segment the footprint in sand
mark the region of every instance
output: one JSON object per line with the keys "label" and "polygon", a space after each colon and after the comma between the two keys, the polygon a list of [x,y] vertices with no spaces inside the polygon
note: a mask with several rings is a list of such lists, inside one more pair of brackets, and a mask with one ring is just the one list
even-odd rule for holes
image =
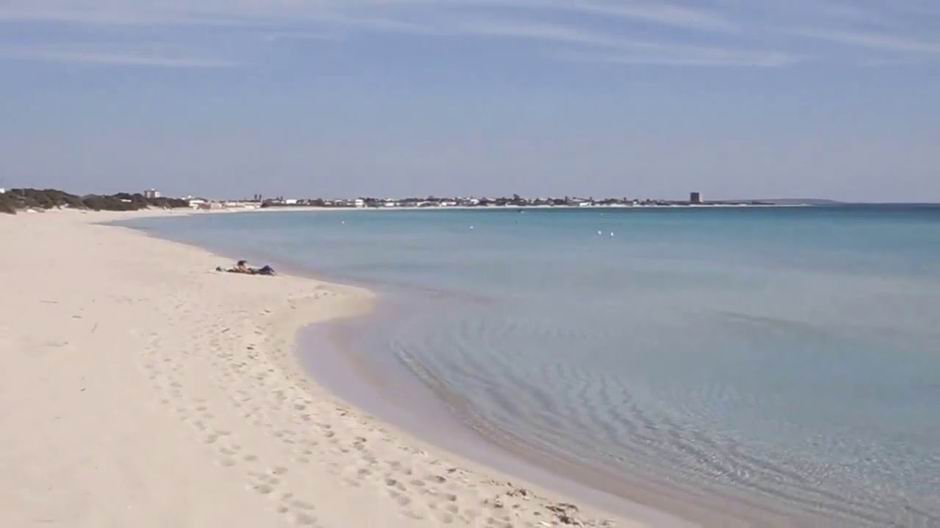
{"label": "footprint in sand", "polygon": [[261,483],[251,485],[251,489],[256,492],[263,495],[268,495],[273,492],[273,488],[269,485]]}
{"label": "footprint in sand", "polygon": [[303,526],[310,526],[316,524],[316,518],[308,514],[300,512],[293,515],[293,523]]}

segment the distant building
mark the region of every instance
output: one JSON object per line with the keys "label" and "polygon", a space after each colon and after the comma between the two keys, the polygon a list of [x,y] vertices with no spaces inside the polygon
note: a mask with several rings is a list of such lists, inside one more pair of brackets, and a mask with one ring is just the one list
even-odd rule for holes
{"label": "distant building", "polygon": [[155,189],[148,189],[143,192],[143,194],[144,198],[149,199],[154,199],[159,198],[161,197],[161,193]]}
{"label": "distant building", "polygon": [[260,204],[254,201],[236,200],[226,200],[221,203],[222,207],[228,209],[256,209],[260,207]]}
{"label": "distant building", "polygon": [[691,192],[690,195],[690,203],[695,204],[701,204],[702,202],[702,198],[700,193],[698,192]]}
{"label": "distant building", "polygon": [[5,194],[6,190],[5,188],[0,188],[0,194]]}
{"label": "distant building", "polygon": [[365,200],[361,198],[357,198],[354,202],[354,206],[357,208],[361,208],[365,207]]}

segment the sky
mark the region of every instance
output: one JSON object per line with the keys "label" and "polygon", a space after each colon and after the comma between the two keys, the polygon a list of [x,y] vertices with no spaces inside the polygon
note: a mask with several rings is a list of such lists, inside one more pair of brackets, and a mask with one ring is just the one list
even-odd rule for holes
{"label": "sky", "polygon": [[675,0],[670,2],[617,0],[0,0],[0,187],[55,187],[79,193],[133,191],[154,187],[168,194],[236,198],[257,194],[301,197],[465,195],[602,196],[678,199],[698,190],[707,198],[813,197],[855,201],[940,201],[940,2],[933,0]]}

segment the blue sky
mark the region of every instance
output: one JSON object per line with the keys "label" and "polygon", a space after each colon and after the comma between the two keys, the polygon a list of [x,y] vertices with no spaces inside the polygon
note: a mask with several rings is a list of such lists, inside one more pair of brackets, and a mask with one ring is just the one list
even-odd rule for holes
{"label": "blue sky", "polygon": [[708,197],[821,197],[865,201],[940,201],[940,2],[929,0],[651,1],[575,0],[0,0],[0,186],[53,186],[85,193],[157,187],[169,193],[238,197],[258,193],[298,196],[492,194],[628,196],[678,198],[698,189]]}

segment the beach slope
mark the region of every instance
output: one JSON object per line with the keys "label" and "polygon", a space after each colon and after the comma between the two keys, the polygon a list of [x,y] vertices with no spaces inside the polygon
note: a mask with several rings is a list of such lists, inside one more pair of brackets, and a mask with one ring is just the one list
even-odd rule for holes
{"label": "beach slope", "polygon": [[98,224],[129,214],[54,212],[0,217],[0,282],[0,427],[4,436],[0,459],[0,526],[337,526],[636,526],[628,520],[603,516],[437,451],[347,406],[304,376],[291,350],[296,332],[304,325],[367,312],[373,299],[367,291],[304,278],[243,276],[212,271],[229,261],[196,248],[150,238],[128,229]]}

